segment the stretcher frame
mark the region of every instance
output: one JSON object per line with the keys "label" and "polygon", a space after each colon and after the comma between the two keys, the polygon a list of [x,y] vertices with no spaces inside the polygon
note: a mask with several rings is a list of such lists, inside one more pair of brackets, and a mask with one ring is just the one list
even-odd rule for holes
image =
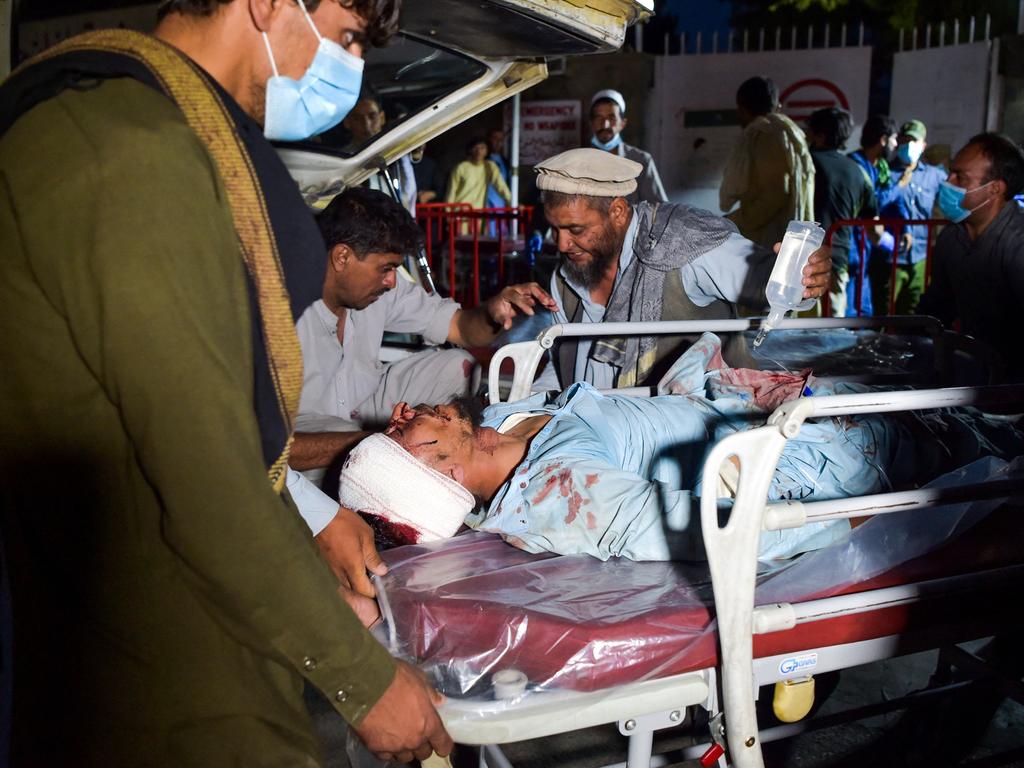
{"label": "stretcher frame", "polygon": [[1002,406],[1024,403],[1024,386],[972,387],[799,398],[779,406],[763,427],[733,434],[721,439],[708,454],[702,475],[704,489],[715,489],[721,463],[735,456],[741,465],[737,496],[726,525],[719,527],[717,496],[705,493],[700,502],[701,523],[711,574],[719,638],[725,738],[731,765],[741,768],[764,768],[755,712],[753,636],[792,628],[796,625],[885,606],[917,602],[932,595],[968,591],[1024,573],[1023,565],[793,604],[754,605],[758,540],[761,531],[800,527],[808,522],[867,516],[934,507],[950,499],[1011,497],[1024,491],[1024,484],[1017,481],[950,488],[935,488],[833,501],[765,503],[772,477],[787,441],[796,436],[807,419],[964,406]]}
{"label": "stretcher frame", "polygon": [[[535,339],[505,345],[496,351],[489,364],[488,379],[488,403],[502,403],[500,379],[502,365],[507,361],[513,361],[514,377],[506,402],[520,400],[530,395],[535,373],[544,357],[559,339],[638,335],[662,335],[745,332],[759,329],[763,318],[740,318],[711,321],[707,320],[604,323],[567,323],[548,326]],[[948,379],[954,354],[963,351],[987,361],[987,352],[974,339],[945,330],[937,319],[927,316],[875,316],[852,318],[787,318],[778,324],[780,330],[852,329],[873,329],[912,330],[932,338],[937,381],[944,382]],[[617,390],[620,394],[651,395],[650,386]]]}
{"label": "stretcher frame", "polygon": [[[1024,495],[1024,481],[1013,480],[946,488],[931,488],[819,502],[767,502],[768,490],[783,449],[807,419],[935,408],[1024,404],[1024,385],[918,390],[800,398],[776,408],[765,426],[729,435],[713,447],[702,470],[703,488],[715,490],[722,463],[735,456],[740,464],[736,498],[725,526],[719,526],[719,499],[710,492],[700,500],[702,530],[710,569],[720,652],[718,666],[593,692],[551,691],[530,693],[519,702],[446,701],[439,712],[456,743],[480,746],[480,766],[511,767],[497,745],[552,735],[614,722],[629,741],[626,768],[645,768],[665,762],[652,759],[654,732],[684,724],[689,707],[700,706],[710,714],[710,742],[687,749],[682,757],[692,759],[717,744],[723,752],[716,763],[744,768],[764,768],[756,712],[758,687],[801,677],[804,673],[786,675],[779,665],[793,653],[753,658],[753,637],[827,619],[998,586],[1024,577],[1024,564],[791,604],[755,605],[757,553],[760,531],[799,527],[807,523],[928,508],[975,499],[1009,498]],[[502,359],[512,359],[517,367],[510,397],[528,395],[537,364],[558,338],[574,337],[745,331],[759,327],[759,318],[710,322],[569,324],[550,326],[533,341],[508,345],[495,354],[490,371],[491,402],[497,402],[497,383]],[[779,327],[795,329],[862,328],[917,328],[932,337],[939,371],[953,349],[962,346],[931,317],[900,317],[789,319]],[[816,654],[815,675],[905,654],[899,634],[800,651]],[[385,620],[390,616],[384,591],[378,590]],[[619,393],[649,395],[650,389],[641,388]]]}

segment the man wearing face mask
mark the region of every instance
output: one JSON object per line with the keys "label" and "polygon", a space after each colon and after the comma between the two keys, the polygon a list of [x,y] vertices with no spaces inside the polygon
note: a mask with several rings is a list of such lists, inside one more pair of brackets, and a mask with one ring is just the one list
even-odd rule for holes
{"label": "man wearing face mask", "polygon": [[621,135],[628,123],[626,116],[626,103],[621,93],[612,89],[605,89],[594,94],[591,100],[589,117],[592,135],[590,145],[595,148],[606,151],[638,163],[644,168],[637,180],[637,190],[627,198],[630,205],[640,202],[659,203],[668,201],[653,158],[650,153],[624,142]]}
{"label": "man wearing face mask", "polygon": [[[897,146],[892,159],[892,174],[897,179],[891,201],[881,209],[881,217],[900,218],[909,221],[939,217],[935,208],[940,185],[947,178],[944,169],[923,161],[922,156],[927,146],[925,124],[918,119],[902,123],[897,139]],[[914,312],[924,288],[928,235],[928,227],[924,225],[910,225],[903,228],[900,240],[892,257],[897,259],[895,298],[895,310],[897,314],[909,314]],[[873,305],[878,313],[887,313],[892,279],[892,262],[883,258],[874,260],[869,266],[873,295]]]}
{"label": "man wearing face mask", "polygon": [[943,182],[938,194],[940,210],[955,224],[944,229],[935,243],[932,279],[920,302],[919,312],[937,317],[948,325],[958,323],[960,330],[988,344],[998,356],[1002,367],[996,374],[997,379],[1014,382],[1024,381],[1024,361],[1021,357],[1018,319],[1020,307],[1024,304],[1024,210],[1014,202],[1014,196],[1024,190],[1024,152],[1008,137],[993,132],[974,136],[952,159],[949,179]]}
{"label": "man wearing face mask", "polygon": [[[293,320],[321,293],[324,243],[287,172],[266,139],[300,140],[338,124],[358,96],[364,47],[384,42],[397,28],[398,0],[165,0],[155,36],[105,29],[63,43],[20,68],[0,89],[0,325],[6,341],[0,354],[2,537],[13,602],[13,714],[11,762],[21,765],[319,765],[320,755],[302,699],[303,680],[322,691],[372,749],[390,760],[447,752],[451,743],[434,709],[435,695],[414,670],[388,656],[338,595],[339,582],[321,559],[284,486],[303,368]],[[54,693],[71,716],[54,719]]]}

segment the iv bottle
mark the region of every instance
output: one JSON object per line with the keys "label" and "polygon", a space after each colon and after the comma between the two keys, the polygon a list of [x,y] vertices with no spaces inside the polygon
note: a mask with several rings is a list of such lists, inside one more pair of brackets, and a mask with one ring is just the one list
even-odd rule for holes
{"label": "iv bottle", "polygon": [[793,220],[789,223],[766,288],[766,296],[770,309],[753,344],[755,348],[761,344],[769,332],[776,327],[789,311],[804,311],[814,306],[816,299],[803,299],[803,271],[811,254],[820,247],[824,240],[825,232],[817,223]]}

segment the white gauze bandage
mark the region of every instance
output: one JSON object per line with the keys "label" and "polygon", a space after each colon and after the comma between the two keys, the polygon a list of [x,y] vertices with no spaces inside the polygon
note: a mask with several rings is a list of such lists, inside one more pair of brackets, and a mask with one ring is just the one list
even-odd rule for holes
{"label": "white gauze bandage", "polygon": [[393,440],[382,434],[374,434],[361,441],[349,454],[340,473],[339,502],[344,506],[357,511],[375,515],[390,523],[410,527],[418,532],[418,542],[428,542],[452,537],[475,506],[475,500],[471,493],[451,478],[423,464]]}

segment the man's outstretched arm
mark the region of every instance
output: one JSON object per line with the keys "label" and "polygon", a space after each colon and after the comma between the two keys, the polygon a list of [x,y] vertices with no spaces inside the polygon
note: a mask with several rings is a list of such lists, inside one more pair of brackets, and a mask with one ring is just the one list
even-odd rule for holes
{"label": "man's outstretched arm", "polygon": [[556,311],[558,307],[553,298],[536,282],[508,286],[496,295],[472,310],[460,309],[453,315],[449,327],[448,341],[461,347],[476,347],[489,345],[501,331],[511,328],[514,319],[520,314],[532,316],[539,306],[549,311]]}

